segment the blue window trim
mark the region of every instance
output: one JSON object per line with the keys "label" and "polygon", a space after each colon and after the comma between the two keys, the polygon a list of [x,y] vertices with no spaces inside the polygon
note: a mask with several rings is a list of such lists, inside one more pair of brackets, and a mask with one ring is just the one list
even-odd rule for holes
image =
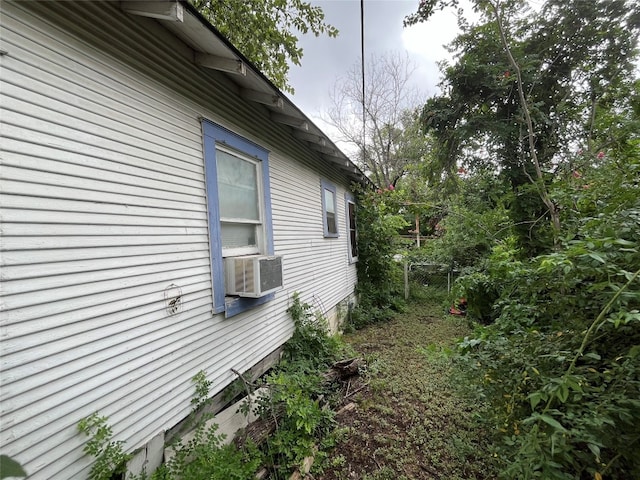
{"label": "blue window trim", "polygon": [[224,266],[220,225],[220,213],[217,187],[216,143],[226,145],[260,161],[262,172],[262,181],[264,213],[263,223],[266,251],[262,254],[274,255],[270,183],[269,178],[269,152],[258,145],[204,118],[202,122],[208,216],[213,293],[213,313],[225,313],[226,319],[249,309],[265,303],[276,297],[274,293],[258,298],[232,297],[226,297],[225,292]]}
{"label": "blue window trim", "polygon": [[[354,263],[358,261],[358,257],[352,255],[353,248],[351,240],[351,230],[349,208],[350,203],[357,205],[354,197],[350,192],[345,192],[345,220],[347,235],[348,255],[349,263]],[[357,236],[357,229],[356,231],[356,238]]]}
{"label": "blue window trim", "polygon": [[[322,209],[323,229],[323,233],[324,237],[329,238],[335,238],[339,237],[339,224],[338,220],[337,195],[337,191],[335,185],[321,179],[321,195]],[[329,232],[328,227],[326,214],[325,199],[325,190],[331,191],[334,196],[335,215],[336,233]]]}

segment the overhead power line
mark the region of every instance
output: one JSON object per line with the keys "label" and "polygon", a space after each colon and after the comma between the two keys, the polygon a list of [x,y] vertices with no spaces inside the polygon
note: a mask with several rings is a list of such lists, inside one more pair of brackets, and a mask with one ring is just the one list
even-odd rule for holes
{"label": "overhead power line", "polygon": [[365,27],[364,4],[364,0],[360,0],[361,20],[361,63],[362,97],[362,162],[364,167],[366,161],[365,156],[366,129],[365,94]]}

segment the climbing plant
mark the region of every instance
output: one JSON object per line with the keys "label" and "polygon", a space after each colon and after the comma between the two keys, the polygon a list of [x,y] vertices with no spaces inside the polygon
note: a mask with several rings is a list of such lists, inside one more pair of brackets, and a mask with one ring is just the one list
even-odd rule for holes
{"label": "climbing plant", "polygon": [[352,325],[358,327],[387,318],[395,311],[402,310],[404,302],[402,295],[402,264],[394,259],[394,255],[398,254],[399,231],[408,225],[400,212],[402,199],[392,185],[386,189],[374,191],[358,188],[357,230],[358,234],[358,264],[357,262],[359,305],[358,309],[352,316]]}

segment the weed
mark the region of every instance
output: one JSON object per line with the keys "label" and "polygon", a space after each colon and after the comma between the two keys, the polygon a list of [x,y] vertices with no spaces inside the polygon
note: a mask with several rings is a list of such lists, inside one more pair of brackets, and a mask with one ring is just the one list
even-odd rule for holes
{"label": "weed", "polygon": [[[336,360],[339,353],[344,350],[344,345],[339,338],[329,336],[326,319],[312,310],[311,306],[301,301],[298,293],[294,293],[289,311],[296,329],[290,340],[285,344],[282,362],[264,380],[269,392],[257,400],[258,412],[262,417],[277,416],[279,419],[276,431],[267,441],[264,447],[265,461],[274,478],[279,478],[301,464],[302,460],[311,454],[315,446],[320,442],[326,449],[336,444],[330,434],[333,427],[333,411],[321,405],[320,398],[331,398],[330,392],[325,388],[320,373]],[[321,450],[317,455],[321,458],[324,454]]]}
{"label": "weed", "polygon": [[90,480],[109,480],[118,475],[124,475],[126,471],[126,463],[132,456],[123,452],[124,441],[112,441],[113,430],[108,424],[108,417],[100,416],[97,412],[81,420],[78,424],[78,430],[86,435],[90,437],[82,450],[87,454],[93,456],[96,460],[92,466],[89,475]]}
{"label": "weed", "polygon": [[[171,480],[184,479],[241,480],[253,478],[260,465],[268,465],[272,479],[288,477],[293,469],[301,464],[302,460],[313,452],[317,443],[327,451],[335,445],[338,437],[331,434],[333,427],[333,412],[321,403],[320,398],[330,398],[329,391],[324,388],[320,372],[337,359],[337,355],[346,348],[339,338],[329,336],[326,319],[314,312],[309,305],[302,302],[296,292],[289,310],[295,325],[294,336],[285,344],[282,363],[263,379],[269,393],[257,398],[256,409],[261,416],[278,416],[277,430],[260,449],[249,442],[241,450],[233,444],[224,444],[225,435],[218,433],[218,426],[211,421],[213,415],[206,413],[211,384],[202,370],[191,379],[195,388],[190,415],[187,424],[196,426],[189,441],[177,440],[173,446],[174,455],[149,477],[144,473],[129,477],[138,480]],[[78,429],[90,437],[84,451],[97,459],[90,472],[90,480],[110,480],[113,475],[124,475],[130,455],[123,453],[123,441],[112,441],[112,429],[108,426],[106,417],[101,417],[96,413],[79,422]],[[317,454],[321,460],[326,454],[321,450]],[[249,408],[248,404],[244,408],[246,414]]]}
{"label": "weed", "polygon": [[310,305],[301,301],[299,293],[294,292],[291,305],[287,310],[294,322],[295,327],[294,334],[285,344],[282,367],[289,370],[293,369],[311,371],[317,371],[330,365],[335,359],[343,346],[338,337],[330,336],[326,319],[320,314],[314,311]]}
{"label": "weed", "polygon": [[[219,425],[207,422],[211,415],[201,415],[192,438],[186,444],[179,440],[173,445],[175,454],[148,478],[145,471],[138,475],[127,475],[131,480],[166,480],[206,478],[210,480],[244,480],[254,475],[262,460],[260,452],[253,445],[247,445],[245,449],[239,450],[233,445],[223,445],[225,435],[216,433]],[[117,476],[121,477],[126,474],[126,463],[132,456],[123,452],[124,441],[112,441],[112,429],[108,424],[108,418],[95,413],[79,422],[78,429],[90,437],[84,448],[84,452],[96,458],[90,472],[90,480],[111,480]],[[194,407],[189,417],[192,421],[197,417],[199,412],[208,402],[210,382],[206,380],[205,371],[199,371],[192,379],[195,386],[195,393],[191,403]]]}
{"label": "weed", "polygon": [[[200,417],[192,438],[186,443],[180,440],[174,445],[174,455],[152,476],[152,480],[194,479],[205,478],[212,480],[241,480],[252,477],[262,462],[261,454],[255,446],[249,443],[242,449],[238,449],[235,445],[223,443],[227,435],[217,433],[218,425],[210,421],[212,416],[205,414]],[[195,386],[195,395],[191,402],[194,407],[192,413],[193,418],[208,402],[211,382],[207,381],[205,371],[200,371],[191,379]]]}

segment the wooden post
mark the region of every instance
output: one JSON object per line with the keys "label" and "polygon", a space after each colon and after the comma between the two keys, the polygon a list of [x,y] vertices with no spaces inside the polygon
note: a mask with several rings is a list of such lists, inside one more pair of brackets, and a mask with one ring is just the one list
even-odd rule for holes
{"label": "wooden post", "polygon": [[420,234],[419,215],[420,214],[416,213],[415,218],[415,224],[416,238],[417,246],[419,249],[421,245],[420,238]]}

